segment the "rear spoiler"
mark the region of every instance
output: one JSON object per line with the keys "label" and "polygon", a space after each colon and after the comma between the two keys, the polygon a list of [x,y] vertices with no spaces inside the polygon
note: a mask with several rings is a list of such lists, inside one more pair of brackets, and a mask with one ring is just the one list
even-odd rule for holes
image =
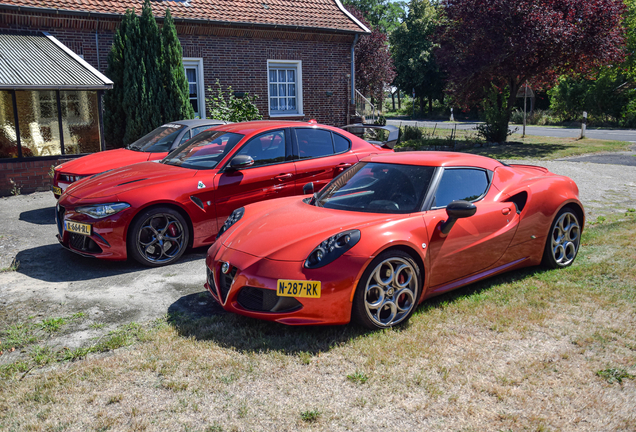
{"label": "rear spoiler", "polygon": [[355,135],[361,135],[364,133],[364,129],[376,129],[388,131],[389,133],[387,140],[382,142],[378,141],[367,141],[373,144],[379,145],[386,148],[393,149],[399,137],[399,128],[391,125],[387,125],[383,126],[379,125],[359,124],[353,124],[342,126],[341,129],[347,130]]}

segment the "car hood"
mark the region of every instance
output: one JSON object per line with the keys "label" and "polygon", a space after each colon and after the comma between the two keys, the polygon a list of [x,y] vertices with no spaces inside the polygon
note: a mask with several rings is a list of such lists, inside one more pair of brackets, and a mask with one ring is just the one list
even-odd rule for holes
{"label": "car hood", "polygon": [[148,161],[152,155],[155,160],[158,153],[149,153],[124,149],[115,149],[91,154],[64,163],[58,169],[59,172],[75,175],[86,176],[96,174],[116,168],[141,162]]}
{"label": "car hood", "polygon": [[[336,210],[313,206],[303,202],[303,197],[292,197],[261,202],[246,207],[244,217],[231,228],[222,243],[228,247],[252,255],[282,261],[304,261],[315,247],[331,236],[347,230],[356,229],[362,230],[371,225],[386,223],[407,216]],[[355,253],[355,245],[351,252]]]}
{"label": "car hood", "polygon": [[76,198],[88,199],[108,197],[120,194],[131,190],[150,186],[166,182],[174,182],[183,178],[189,178],[194,176],[198,171],[154,162],[144,162],[119,168],[99,174],[87,179],[81,180],[72,184],[66,189],[65,193]]}

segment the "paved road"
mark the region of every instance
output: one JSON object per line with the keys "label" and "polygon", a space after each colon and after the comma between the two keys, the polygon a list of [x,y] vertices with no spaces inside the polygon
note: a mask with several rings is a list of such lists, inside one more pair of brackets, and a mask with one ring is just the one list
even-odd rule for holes
{"label": "paved road", "polygon": [[[589,138],[636,142],[636,130],[622,130],[608,129],[588,128],[585,136]],[[398,120],[387,120],[387,124],[398,126],[411,125],[416,125],[420,127],[434,127],[436,124],[438,128],[451,129],[456,127],[461,130],[470,129],[474,129],[478,122],[460,122],[456,123],[446,122],[422,121]],[[531,126],[526,126],[526,135],[558,137],[580,137],[580,128],[551,127]],[[512,125],[511,129],[518,128],[520,134],[523,126],[517,125]]]}

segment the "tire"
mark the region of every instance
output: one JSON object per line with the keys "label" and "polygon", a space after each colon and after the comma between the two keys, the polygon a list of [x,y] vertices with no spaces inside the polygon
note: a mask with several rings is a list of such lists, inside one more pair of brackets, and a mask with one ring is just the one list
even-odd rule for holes
{"label": "tire", "polygon": [[408,321],[416,308],[421,288],[422,281],[420,268],[409,254],[400,250],[389,250],[380,254],[369,264],[357,286],[352,307],[353,320],[366,327],[372,329],[378,329],[387,328],[403,324]]}
{"label": "tire", "polygon": [[143,265],[150,267],[158,267],[174,263],[182,256],[188,244],[189,238],[189,232],[188,225],[182,215],[176,210],[166,207],[156,207],[145,211],[137,216],[130,227],[128,235],[128,246],[129,254],[137,261]]}
{"label": "tire", "polygon": [[546,267],[554,269],[557,268],[564,268],[570,266],[576,257],[580,244],[580,240],[581,230],[579,221],[575,211],[570,207],[563,207],[552,222],[544,250],[542,264]]}

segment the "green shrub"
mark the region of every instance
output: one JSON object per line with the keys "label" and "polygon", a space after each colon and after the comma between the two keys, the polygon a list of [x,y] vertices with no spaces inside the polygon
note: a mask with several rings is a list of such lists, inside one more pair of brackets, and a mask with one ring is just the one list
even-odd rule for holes
{"label": "green shrub", "polygon": [[[227,92],[224,92],[218,79],[216,80],[216,95],[205,99],[209,109],[209,118],[233,122],[237,122],[255,120],[261,120],[262,117],[253,101],[257,99],[258,95],[250,96],[247,92],[241,97],[237,97],[234,93],[231,86],[228,86]],[[210,87],[208,87],[208,92],[213,94],[214,90]]]}

